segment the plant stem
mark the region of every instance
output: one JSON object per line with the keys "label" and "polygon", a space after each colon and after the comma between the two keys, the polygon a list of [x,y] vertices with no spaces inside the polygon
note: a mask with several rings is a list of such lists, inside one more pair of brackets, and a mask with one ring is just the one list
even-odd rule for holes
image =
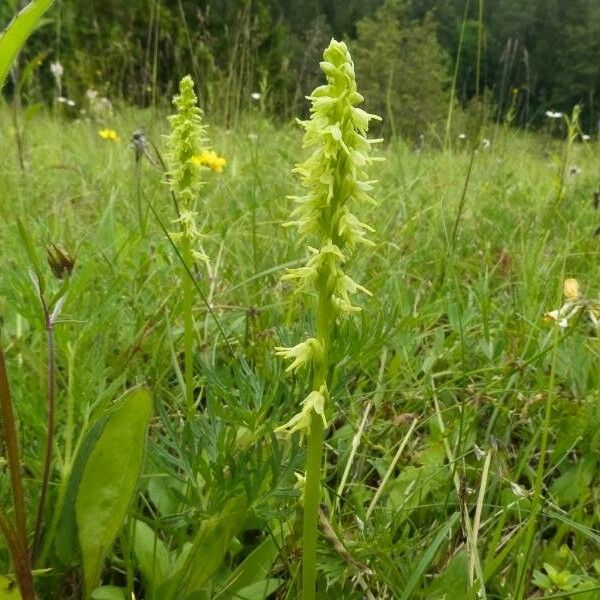
{"label": "plant stem", "polygon": [[191,243],[188,233],[184,232],[182,238],[182,254],[185,264],[185,270],[182,275],[183,297],[184,339],[184,368],[185,402],[188,416],[192,416],[194,412],[194,388],[193,365],[194,326],[192,313],[193,297],[192,282],[187,273],[193,268],[193,257],[191,247]]}
{"label": "plant stem", "polygon": [[[303,579],[302,596],[303,600],[314,600],[316,593],[317,565],[318,511],[319,507],[324,433],[324,427],[323,418],[313,410],[311,414],[310,428],[308,434],[305,476],[303,536]],[[331,289],[329,284],[330,276],[329,268],[325,268],[319,273],[316,284],[318,295],[318,301],[316,315],[316,336],[322,345],[323,353],[322,360],[315,367],[313,379],[313,390],[320,392],[323,388],[327,389],[328,357],[331,335],[335,320],[337,310],[332,300]]]}
{"label": "plant stem", "polygon": [[31,548],[31,561],[34,563],[38,551],[47,493],[49,483],[51,467],[55,424],[55,345],[53,327],[53,322],[47,306],[42,297],[42,302],[45,318],[45,325],[47,336],[47,437],[41,489],[33,540]]}
{"label": "plant stem", "polygon": [[146,220],[143,212],[141,194],[141,164],[140,160],[136,160],[135,170],[136,188],[136,203],[138,222],[140,230],[140,234],[143,239],[146,234]]}
{"label": "plant stem", "polygon": [[9,385],[2,345],[0,340],[0,420],[5,444],[10,475],[16,528],[12,529],[5,516],[0,510],[0,530],[5,537],[14,566],[20,592],[23,600],[34,600],[35,596],[33,580],[31,573],[31,565],[27,548],[27,533],[25,503],[17,436]]}
{"label": "plant stem", "polygon": [[466,26],[470,2],[467,0],[464,11],[460,32],[459,41],[456,58],[450,96],[449,100],[444,139],[444,148],[448,149],[450,145],[450,139],[452,119],[454,107],[459,70],[461,56],[465,34],[465,30]]}
{"label": "plant stem", "polygon": [[317,564],[318,510],[320,498],[320,491],[323,447],[324,427],[322,418],[313,411],[311,415],[311,421],[308,442],[306,468],[306,477],[304,495],[303,546],[303,577],[302,596],[303,600],[314,600],[316,593],[316,586]]}
{"label": "plant stem", "polygon": [[474,144],[471,151],[471,152],[466,176],[462,191],[458,209],[456,217],[451,236],[451,246],[454,248],[458,231],[459,224],[463,213],[466,202],[466,195],[471,177],[475,154],[476,148]]}
{"label": "plant stem", "polygon": [[547,393],[538,462],[531,509],[527,525],[522,559],[518,567],[516,585],[514,596],[515,600],[522,600],[525,595],[525,581],[529,568],[529,560],[533,546],[536,529],[537,519],[541,509],[542,501],[542,492],[547,449],[554,395],[555,378],[557,357],[558,333],[555,332],[548,389]]}

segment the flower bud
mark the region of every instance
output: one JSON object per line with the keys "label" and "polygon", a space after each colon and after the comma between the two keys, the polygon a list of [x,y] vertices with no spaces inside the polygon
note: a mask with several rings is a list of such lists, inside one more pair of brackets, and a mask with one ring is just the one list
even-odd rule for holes
{"label": "flower bud", "polygon": [[63,246],[55,243],[51,243],[46,248],[48,263],[54,275],[58,279],[68,279],[71,275],[74,269],[76,260]]}

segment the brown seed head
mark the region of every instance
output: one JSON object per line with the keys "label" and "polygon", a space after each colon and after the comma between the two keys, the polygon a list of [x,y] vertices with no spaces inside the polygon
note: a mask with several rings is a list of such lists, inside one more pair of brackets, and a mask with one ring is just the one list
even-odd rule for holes
{"label": "brown seed head", "polygon": [[55,243],[51,243],[46,247],[48,263],[55,277],[59,279],[68,279],[74,270],[76,259],[62,246]]}

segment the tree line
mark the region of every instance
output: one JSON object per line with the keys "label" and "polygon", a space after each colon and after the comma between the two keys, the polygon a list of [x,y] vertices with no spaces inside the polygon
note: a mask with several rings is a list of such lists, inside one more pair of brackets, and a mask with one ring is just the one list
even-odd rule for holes
{"label": "tree line", "polygon": [[[342,0],[230,0],[223,2],[204,0],[59,0],[41,29],[31,39],[19,62],[21,73],[34,58],[39,62],[38,75],[21,88],[23,93],[51,100],[56,91],[48,63],[58,61],[64,66],[62,89],[68,97],[83,98],[86,90],[95,90],[109,98],[144,106],[163,102],[173,94],[175,83],[186,73],[192,74],[198,85],[201,102],[229,125],[251,106],[282,119],[305,112],[307,105],[304,95],[320,81],[315,65],[332,35],[350,43],[361,83],[374,110],[385,114],[387,127],[413,136],[442,126],[451,94],[457,104],[467,108],[476,95],[489,103],[489,114],[499,120],[508,116],[519,125],[536,126],[542,124],[546,110],[569,112],[575,104],[581,105],[583,125],[590,131],[598,120],[600,81],[600,4],[595,0]],[[0,5],[0,24],[5,25],[23,2],[8,0]]]}

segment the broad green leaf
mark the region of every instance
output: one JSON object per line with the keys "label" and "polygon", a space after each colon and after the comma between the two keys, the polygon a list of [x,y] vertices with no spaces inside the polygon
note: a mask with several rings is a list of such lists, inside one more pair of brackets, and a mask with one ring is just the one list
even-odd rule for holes
{"label": "broad green leaf", "polygon": [[0,600],[20,600],[22,598],[15,580],[2,575],[0,575]]}
{"label": "broad green leaf", "polygon": [[224,598],[235,597],[241,590],[259,582],[266,586],[265,579],[271,568],[278,554],[278,548],[273,538],[269,537],[254,550],[248,556],[234,571],[223,588],[219,593],[216,598]]}
{"label": "broad green leaf", "polygon": [[0,36],[0,89],[2,88],[14,59],[17,54],[24,44],[29,36],[35,29],[43,15],[53,3],[53,0],[33,0],[24,9],[19,12],[9,24],[5,31]]}
{"label": "broad green leaf", "polygon": [[126,600],[126,589],[121,587],[113,586],[102,586],[97,588],[92,592],[91,596],[91,600]]}
{"label": "broad green leaf", "polygon": [[152,413],[152,403],[148,390],[138,388],[127,393],[110,414],[85,466],[77,495],[75,506],[79,540],[83,559],[85,586],[88,599],[99,581],[103,562],[121,527],[134,494],[142,466],[147,426]]}
{"label": "broad green leaf", "polygon": [[206,585],[221,565],[233,538],[240,530],[246,517],[247,505],[245,496],[237,496],[227,501],[221,511],[207,519],[202,523],[184,562],[180,569],[176,570],[170,581],[161,588],[160,597],[186,598]]}
{"label": "broad green leaf", "polygon": [[144,580],[148,599],[156,597],[155,591],[167,578],[171,571],[172,566],[172,562],[170,554],[163,541],[159,538],[151,527],[138,519],[135,523],[134,553],[140,571]]}
{"label": "broad green leaf", "polygon": [[284,582],[282,579],[269,578],[263,581],[257,582],[240,590],[236,596],[228,596],[228,598],[233,598],[247,600],[263,600],[271,596]]}
{"label": "broad green leaf", "polygon": [[58,557],[65,566],[69,566],[74,563],[77,550],[77,529],[75,511],[75,505],[78,491],[85,467],[91,452],[99,438],[108,419],[107,414],[98,419],[86,433],[77,454],[70,473],[62,506],[57,508],[61,513],[54,542]]}

